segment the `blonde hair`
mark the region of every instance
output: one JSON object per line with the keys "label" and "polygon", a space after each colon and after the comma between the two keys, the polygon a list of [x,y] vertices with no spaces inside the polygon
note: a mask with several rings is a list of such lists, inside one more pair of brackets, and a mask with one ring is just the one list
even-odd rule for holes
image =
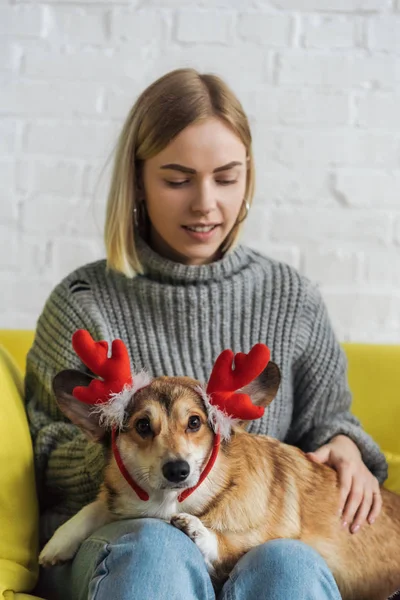
{"label": "blonde hair", "polygon": [[[229,88],[218,76],[211,74],[200,74],[194,69],[186,68],[172,71],[161,77],[144,90],[128,114],[117,143],[113,170],[107,204],[104,236],[107,258],[107,267],[131,277],[143,271],[136,251],[134,213],[135,209],[139,212],[138,194],[140,183],[141,164],[161,151],[187,126],[210,117],[220,118],[237,134],[246,148],[247,154],[247,169],[246,188],[243,206],[251,204],[254,193],[254,165],[249,124],[240,102]],[[222,249],[224,253],[235,244],[240,231],[243,218],[239,215],[238,222],[227,236]]]}

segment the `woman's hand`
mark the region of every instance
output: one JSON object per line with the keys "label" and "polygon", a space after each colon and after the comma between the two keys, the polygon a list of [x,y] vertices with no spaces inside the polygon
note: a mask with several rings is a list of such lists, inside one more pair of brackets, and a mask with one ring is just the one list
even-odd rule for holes
{"label": "woman's hand", "polygon": [[382,505],[381,495],[378,481],[368,469],[362,460],[361,454],[355,443],[345,435],[338,435],[314,452],[305,454],[309,459],[319,463],[323,463],[333,468],[338,472],[340,487],[340,501],[339,514],[342,518],[342,527],[350,527],[351,533],[356,533],[366,521],[372,525],[380,513]]}

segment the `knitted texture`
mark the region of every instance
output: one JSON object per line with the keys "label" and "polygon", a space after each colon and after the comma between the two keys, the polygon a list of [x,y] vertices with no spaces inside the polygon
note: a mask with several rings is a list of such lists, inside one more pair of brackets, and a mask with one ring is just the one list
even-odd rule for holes
{"label": "knitted texture", "polygon": [[34,447],[39,495],[42,513],[42,542],[49,537],[57,526],[95,497],[101,482],[104,459],[102,447],[89,441],[58,410],[52,391],[52,379],[61,369],[72,368],[86,370],[71,346],[72,334],[78,329],[87,329],[96,340],[122,339],[126,344],[133,370],[146,369],[152,376],[190,376],[207,383],[215,360],[222,350],[229,348],[235,352],[248,352],[258,341],[267,344],[271,351],[271,359],[280,367],[282,380],[277,396],[261,418],[250,425],[250,432],[271,436],[309,451],[315,450],[336,435],[345,434],[355,441],[361,451],[364,462],[382,483],[387,476],[387,464],[377,445],[362,429],[358,421],[349,411],[351,396],[347,384],[345,356],[334,334],[323,302],[317,288],[290,266],[267,258],[240,245],[213,264],[198,266],[188,266],[162,258],[140,240],[139,254],[145,273],[130,279],[113,271],[106,271],[106,261],[98,261],[78,269],[63,280],[52,292],[38,321],[34,343],[28,355],[25,385],[27,408]]}

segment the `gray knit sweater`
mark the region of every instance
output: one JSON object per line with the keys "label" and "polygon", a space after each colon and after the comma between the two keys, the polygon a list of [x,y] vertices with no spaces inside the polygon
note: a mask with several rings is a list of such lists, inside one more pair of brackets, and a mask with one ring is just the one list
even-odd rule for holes
{"label": "gray knit sweater", "polygon": [[206,382],[218,354],[226,348],[247,353],[256,342],[266,343],[271,350],[271,359],[280,366],[282,380],[279,392],[262,419],[252,423],[250,431],[272,436],[308,451],[313,451],[339,433],[349,436],[360,448],[365,463],[382,483],[387,476],[387,465],[378,447],[349,412],[351,398],[346,379],[346,360],[331,327],[324,304],[316,287],[294,269],[240,245],[217,262],[202,266],[186,266],[161,257],[139,240],[139,255],[146,273],[131,279],[107,269],[104,260],[81,267],[64,279],[52,292],[38,321],[35,340],[27,358],[26,391],[27,408],[34,445],[37,477],[42,515],[42,543],[50,536],[56,527],[94,498],[101,482],[103,455],[101,447],[91,442],[58,411],[50,384],[56,373],[65,368],[85,369],[71,347],[71,335],[79,328],[88,329],[96,340],[120,338],[127,344],[133,368],[144,368],[153,375],[187,375]]}

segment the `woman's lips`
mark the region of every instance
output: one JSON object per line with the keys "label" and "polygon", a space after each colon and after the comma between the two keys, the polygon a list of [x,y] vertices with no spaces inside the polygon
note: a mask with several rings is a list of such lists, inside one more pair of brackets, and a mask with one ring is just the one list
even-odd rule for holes
{"label": "woman's lips", "polygon": [[220,225],[215,225],[208,231],[196,231],[192,229],[191,228],[190,230],[188,226],[182,226],[182,227],[189,237],[194,240],[199,241],[208,241],[213,237],[219,226]]}

